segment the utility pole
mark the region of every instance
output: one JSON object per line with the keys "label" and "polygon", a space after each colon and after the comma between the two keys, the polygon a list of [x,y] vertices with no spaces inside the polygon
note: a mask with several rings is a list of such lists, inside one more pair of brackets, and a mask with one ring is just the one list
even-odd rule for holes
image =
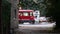
{"label": "utility pole", "polygon": [[[10,29],[11,33],[12,34],[15,34],[15,30],[18,29],[18,9],[16,8],[18,8],[17,4],[19,3],[19,0],[11,0],[11,20],[10,23],[11,21],[10,26],[11,31]],[[13,32],[14,33],[12,33],[12,32]]]}

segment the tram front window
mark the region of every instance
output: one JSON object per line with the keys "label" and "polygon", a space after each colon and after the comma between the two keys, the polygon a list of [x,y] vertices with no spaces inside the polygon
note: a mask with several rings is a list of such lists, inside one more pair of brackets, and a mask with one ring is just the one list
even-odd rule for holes
{"label": "tram front window", "polygon": [[22,14],[25,16],[28,16],[28,13],[26,12]]}

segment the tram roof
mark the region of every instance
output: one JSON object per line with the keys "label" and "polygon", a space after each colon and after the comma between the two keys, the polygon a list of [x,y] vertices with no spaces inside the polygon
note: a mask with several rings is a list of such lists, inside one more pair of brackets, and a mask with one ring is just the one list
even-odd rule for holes
{"label": "tram roof", "polygon": [[33,10],[18,10],[21,11],[35,11]]}

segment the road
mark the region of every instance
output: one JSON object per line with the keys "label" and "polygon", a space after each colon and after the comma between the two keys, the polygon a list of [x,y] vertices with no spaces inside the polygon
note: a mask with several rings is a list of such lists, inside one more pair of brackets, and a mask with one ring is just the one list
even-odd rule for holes
{"label": "road", "polygon": [[20,30],[25,29],[36,30],[52,30],[55,26],[57,24],[53,23],[44,23],[46,24],[41,23],[39,24],[20,24],[18,25],[19,29],[22,29]]}
{"label": "road", "polygon": [[53,34],[51,33],[56,34],[57,34],[57,33],[50,31],[42,30],[44,31],[40,30],[31,30],[25,29],[21,30],[19,29],[17,33],[20,34]]}
{"label": "road", "polygon": [[[26,25],[22,25],[21,23],[18,30],[18,34],[52,34],[52,33],[54,34],[57,34],[52,32],[54,32],[53,30],[50,31],[50,30],[41,30],[42,28],[41,27],[37,27],[35,26],[36,24],[35,25],[31,25],[29,26],[29,25],[26,26]],[[44,29],[46,29],[45,27]],[[38,26],[38,25],[37,25]],[[23,27],[24,26],[24,27]],[[35,27],[34,26],[35,26]],[[30,27],[30,28],[29,28]]]}

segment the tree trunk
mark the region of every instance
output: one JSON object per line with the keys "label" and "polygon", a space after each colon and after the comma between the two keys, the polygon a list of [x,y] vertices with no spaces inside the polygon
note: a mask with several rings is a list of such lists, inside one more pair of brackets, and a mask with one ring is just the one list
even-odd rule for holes
{"label": "tree trunk", "polygon": [[17,8],[18,0],[11,0],[11,31],[13,28],[14,32],[18,27],[18,9]]}

